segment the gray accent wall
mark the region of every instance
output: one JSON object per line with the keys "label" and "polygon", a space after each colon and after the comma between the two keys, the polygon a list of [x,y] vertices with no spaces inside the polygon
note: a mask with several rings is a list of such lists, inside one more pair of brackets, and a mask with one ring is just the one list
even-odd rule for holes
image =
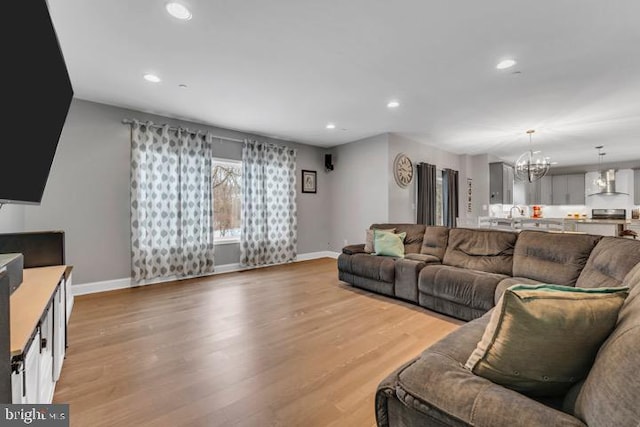
{"label": "gray accent wall", "polygon": [[384,134],[333,147],[333,155],[334,171],[331,172],[331,197],[330,248],[334,251],[339,251],[346,244],[364,243],[365,231],[372,223],[388,222],[389,214],[388,191],[388,178],[389,172],[388,159],[389,151],[388,147],[389,135]]}
{"label": "gray accent wall", "polygon": [[[417,180],[415,167],[418,163],[422,162],[436,165],[438,169],[448,168],[460,171],[461,167],[461,156],[438,149],[397,134],[389,134],[388,176],[387,185],[389,196],[389,222],[400,223],[416,223]],[[402,188],[396,183],[393,171],[393,163],[398,153],[404,153],[410,158],[414,166],[414,178],[406,188]],[[466,179],[459,173],[460,189]]]}
{"label": "gray accent wall", "polygon": [[[330,211],[329,178],[324,171],[324,154],[326,149],[183,121],[82,100],[74,99],[65,124],[41,205],[17,207],[24,210],[22,219],[20,212],[9,209],[0,211],[0,229],[11,231],[64,230],[66,234],[66,249],[67,261],[74,266],[74,283],[89,283],[130,277],[130,214],[129,210],[130,148],[130,127],[122,124],[123,118],[133,118],[209,131],[216,135],[242,139],[248,137],[294,147],[298,150],[298,169],[316,170],[318,174],[318,194],[303,194],[298,180],[298,254],[327,250]],[[233,264],[239,262],[239,244],[216,245],[216,265]],[[241,160],[241,142],[220,141],[214,151],[216,157]],[[300,170],[296,175],[300,181]]]}

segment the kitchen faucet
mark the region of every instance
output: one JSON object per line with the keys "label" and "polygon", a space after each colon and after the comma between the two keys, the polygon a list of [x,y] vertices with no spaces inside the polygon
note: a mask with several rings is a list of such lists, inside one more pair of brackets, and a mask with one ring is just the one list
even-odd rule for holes
{"label": "kitchen faucet", "polygon": [[524,216],[524,209],[517,205],[515,205],[510,209],[509,214],[509,218],[514,218],[513,214],[513,210],[515,209],[519,212],[520,216]]}

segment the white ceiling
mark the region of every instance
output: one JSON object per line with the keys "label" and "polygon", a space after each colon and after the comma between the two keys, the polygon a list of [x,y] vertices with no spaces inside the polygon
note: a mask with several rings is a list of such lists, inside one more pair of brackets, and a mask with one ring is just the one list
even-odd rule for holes
{"label": "white ceiling", "polygon": [[[331,146],[386,132],[401,133],[444,150],[467,154],[490,153],[513,161],[527,146],[526,129],[535,128],[534,145],[563,165],[597,163],[595,145],[604,144],[608,162],[640,158],[640,0],[495,0],[473,1],[447,0],[187,0],[194,18],[187,22],[176,21],[164,11],[165,0],[48,0],[77,97],[214,125],[323,146]],[[519,60],[515,68],[498,72],[494,65],[507,56]],[[141,79],[146,72],[158,73],[163,82],[155,85]],[[401,105],[396,111],[385,108],[389,99],[400,99]],[[324,129],[328,122],[336,122],[336,130]]]}

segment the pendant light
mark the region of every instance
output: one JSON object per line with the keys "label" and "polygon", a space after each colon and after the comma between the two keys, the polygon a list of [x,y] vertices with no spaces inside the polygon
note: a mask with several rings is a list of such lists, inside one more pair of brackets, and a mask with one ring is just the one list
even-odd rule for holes
{"label": "pendant light", "polygon": [[550,161],[548,157],[544,157],[540,151],[534,152],[532,148],[532,135],[536,130],[529,130],[526,132],[529,136],[529,141],[530,149],[519,157],[515,165],[515,178],[521,181],[535,182],[545,176],[548,172],[550,168]]}
{"label": "pendant light", "polygon": [[598,151],[598,175],[594,182],[594,183],[600,192],[605,189],[607,185],[607,181],[602,169],[602,159],[607,154],[601,151],[605,147],[601,145],[595,147]]}

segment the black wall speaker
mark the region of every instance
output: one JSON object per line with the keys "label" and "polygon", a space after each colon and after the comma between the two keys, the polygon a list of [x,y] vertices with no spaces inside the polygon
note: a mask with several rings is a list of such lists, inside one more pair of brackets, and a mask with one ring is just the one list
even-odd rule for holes
{"label": "black wall speaker", "polygon": [[334,167],[332,163],[332,155],[330,154],[325,154],[325,168],[327,171],[331,171],[335,168]]}

